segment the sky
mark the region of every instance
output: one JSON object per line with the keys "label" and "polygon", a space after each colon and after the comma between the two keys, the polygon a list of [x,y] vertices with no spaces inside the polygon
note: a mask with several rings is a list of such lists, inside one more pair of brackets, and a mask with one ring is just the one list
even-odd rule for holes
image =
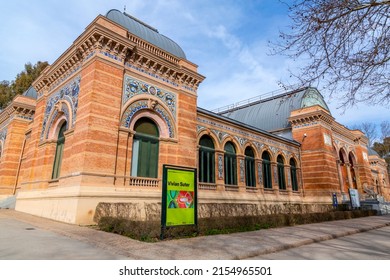
{"label": "sky", "polygon": [[[285,31],[290,22],[287,13],[286,5],[277,0],[247,0],[243,1],[231,0],[79,0],[56,1],[52,0],[18,0],[6,1],[2,0],[1,7],[2,11],[0,21],[0,81],[6,80],[11,81],[24,69],[24,64],[28,62],[34,64],[38,61],[47,61],[51,64],[60,56],[99,14],[104,15],[111,9],[126,10],[127,13],[158,29],[160,33],[170,38],[180,45],[186,54],[188,60],[198,65],[198,72],[207,77],[198,89],[198,106],[210,110],[281,89],[280,82],[287,84],[295,84],[288,72],[298,68],[301,61],[292,61],[282,56],[270,56],[271,49],[268,42],[277,40],[280,29]],[[321,91],[333,115],[339,123],[349,127],[367,122],[379,123],[390,119],[390,108],[378,106],[360,105],[345,109],[338,109],[340,101],[334,95],[331,99],[325,89]]]}

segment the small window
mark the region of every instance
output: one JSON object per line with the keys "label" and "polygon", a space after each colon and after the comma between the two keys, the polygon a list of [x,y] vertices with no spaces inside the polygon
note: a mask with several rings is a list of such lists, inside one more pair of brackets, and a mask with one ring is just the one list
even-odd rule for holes
{"label": "small window", "polygon": [[296,162],[292,157],[290,160],[290,172],[291,178],[292,190],[294,191],[298,191],[297,171],[297,167]]}
{"label": "small window", "polygon": [[237,170],[236,155],[236,151],[234,146],[232,142],[227,142],[225,145],[224,165],[225,169],[225,184],[228,185],[237,185]]}
{"label": "small window", "polygon": [[158,164],[159,142],[159,131],[157,126],[151,119],[147,118],[141,118],[135,123],[134,128],[135,132],[133,143],[132,163],[131,176],[138,177],[157,178],[158,174]]}
{"label": "small window", "polygon": [[251,147],[247,147],[245,150],[245,172],[246,182],[246,186],[254,187],[256,186],[255,171],[255,165],[254,152],[252,148]]}
{"label": "small window", "polygon": [[52,178],[53,179],[58,179],[60,175],[62,161],[64,148],[65,142],[65,138],[64,133],[66,130],[66,123],[67,122],[63,123],[59,131],[57,141],[56,149],[53,167]]}
{"label": "small window", "polygon": [[284,190],[286,189],[285,175],[284,172],[284,160],[282,156],[280,154],[277,158],[277,165],[278,175],[279,189]]}
{"label": "small window", "polygon": [[262,167],[264,182],[264,188],[271,189],[272,187],[271,167],[270,158],[270,154],[266,151],[264,151],[262,155]]}
{"label": "small window", "polygon": [[205,135],[201,137],[199,144],[199,180],[200,182],[209,183],[215,183],[215,153],[213,140],[212,140],[209,136]]}

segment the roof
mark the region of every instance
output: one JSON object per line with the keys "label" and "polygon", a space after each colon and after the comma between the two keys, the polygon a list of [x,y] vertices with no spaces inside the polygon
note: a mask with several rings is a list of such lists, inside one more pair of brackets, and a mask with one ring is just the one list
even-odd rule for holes
{"label": "roof", "polygon": [[371,157],[371,155],[380,157],[378,153],[370,147],[367,147],[368,153],[370,155]]}
{"label": "roof", "polygon": [[291,111],[311,106],[318,105],[330,112],[328,107],[322,96],[316,88],[307,87],[266,98],[240,106],[231,108],[221,112],[219,114],[266,131],[275,131],[287,129],[291,127],[288,121]]}
{"label": "roof", "polygon": [[154,45],[168,52],[177,57],[186,59],[186,55],[182,49],[179,45],[169,38],[159,33],[158,30],[143,22],[124,12],[123,13],[116,9],[112,9],[107,12],[106,17],[111,20],[126,28],[129,32]]}
{"label": "roof", "polygon": [[31,86],[23,93],[23,96],[32,97],[30,98],[37,99],[37,93],[35,89]]}
{"label": "roof", "polygon": [[247,124],[227,117],[199,107],[197,107],[197,112],[200,113],[216,118],[223,121],[229,122],[233,124],[262,134],[267,136],[281,141],[285,141],[292,144],[300,146],[300,143],[296,141],[291,138],[287,138],[280,135],[273,134],[269,132]]}

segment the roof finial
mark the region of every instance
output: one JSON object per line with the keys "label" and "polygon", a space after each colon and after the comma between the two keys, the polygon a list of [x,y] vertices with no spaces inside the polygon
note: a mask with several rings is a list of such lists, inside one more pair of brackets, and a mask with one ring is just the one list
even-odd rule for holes
{"label": "roof finial", "polygon": [[126,5],[124,5],[124,12],[126,12]]}

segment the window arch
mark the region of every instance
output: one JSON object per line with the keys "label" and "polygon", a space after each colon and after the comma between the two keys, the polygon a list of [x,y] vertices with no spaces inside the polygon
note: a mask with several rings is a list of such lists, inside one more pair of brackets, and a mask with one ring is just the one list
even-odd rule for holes
{"label": "window arch", "polygon": [[297,166],[296,162],[294,158],[291,158],[290,161],[290,172],[291,178],[292,190],[294,191],[298,191],[298,187],[297,172]]}
{"label": "window arch", "polygon": [[64,133],[66,130],[67,123],[65,121],[61,126],[58,134],[56,148],[52,174],[52,179],[57,179],[59,178],[61,169],[63,154],[65,142],[65,138]]}
{"label": "window arch", "polygon": [[225,178],[225,184],[230,185],[237,185],[237,170],[236,155],[236,151],[234,146],[232,142],[227,142],[225,145],[224,164],[225,170],[224,174]]}
{"label": "window arch", "polygon": [[269,152],[265,151],[262,154],[262,168],[263,174],[264,188],[268,188],[271,189],[272,187],[271,167],[271,161],[270,163],[271,158]]}
{"label": "window arch", "polygon": [[286,189],[285,175],[284,172],[284,159],[282,155],[279,155],[277,158],[277,165],[278,175],[279,189],[284,190]]}
{"label": "window arch", "polygon": [[255,165],[254,152],[252,148],[251,147],[247,147],[245,150],[245,168],[246,186],[254,187],[256,186],[255,169]]}
{"label": "window arch", "polygon": [[199,142],[199,178],[199,182],[210,183],[215,183],[215,150],[213,141],[210,136],[206,135],[205,135],[203,136],[202,136]]}
{"label": "window arch", "polygon": [[134,126],[135,133],[133,142],[132,157],[132,161],[131,176],[140,177],[157,178],[158,174],[158,165],[159,143],[159,131],[157,126],[150,118],[143,117],[138,119]]}

